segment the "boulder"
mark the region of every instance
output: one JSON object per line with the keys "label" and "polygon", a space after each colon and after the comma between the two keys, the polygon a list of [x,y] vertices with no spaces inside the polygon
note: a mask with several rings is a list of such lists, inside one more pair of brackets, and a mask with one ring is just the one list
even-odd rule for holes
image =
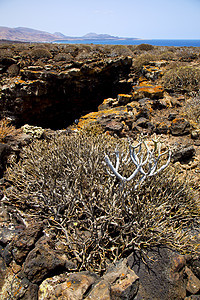
{"label": "boulder", "polygon": [[134,89],[133,94],[133,98],[136,100],[138,100],[146,97],[152,99],[158,99],[163,98],[164,92],[164,88],[161,86],[157,86],[149,85],[145,84],[145,85],[134,86],[133,89]]}
{"label": "boulder", "polygon": [[12,268],[7,268],[6,272],[2,286],[0,289],[0,298],[6,300],[12,299],[15,300],[37,300],[38,298],[38,287],[37,285],[32,283],[25,277],[23,273],[19,273],[17,274],[13,272]]}
{"label": "boulder", "polygon": [[171,134],[175,136],[180,136],[189,134],[191,129],[190,128],[190,123],[186,120],[183,118],[175,118],[171,123],[170,130]]}
{"label": "boulder", "polygon": [[186,288],[189,293],[192,294],[197,294],[200,290],[200,281],[188,267],[186,265],[185,272],[186,273],[188,278],[187,280],[187,284]]}
{"label": "boulder", "polygon": [[39,286],[38,299],[39,300],[55,299],[59,300],[63,299],[78,300],[82,300],[84,296],[87,291],[94,283],[97,278],[97,275],[87,272],[81,272],[79,273],[68,274],[66,273],[60,275],[49,278],[43,281],[41,285]]}
{"label": "boulder", "polygon": [[121,105],[126,105],[132,101],[133,100],[133,96],[132,95],[124,94],[118,94],[117,99],[119,107]]}
{"label": "boulder", "polygon": [[75,263],[69,262],[64,252],[55,249],[55,245],[52,239],[46,237],[42,237],[35,245],[34,249],[30,251],[23,265],[23,271],[29,280],[34,283],[40,283],[46,277],[54,272],[59,269],[62,270],[72,270],[76,269]]}
{"label": "boulder", "polygon": [[20,264],[24,261],[27,255],[34,246],[38,239],[41,237],[43,228],[43,224],[41,223],[35,223],[33,224],[32,224],[25,229],[18,235],[15,236],[11,244],[12,254],[16,262]]}
{"label": "boulder", "polygon": [[134,298],[134,297],[137,293],[139,286],[139,278],[135,273],[128,265],[127,259],[124,259],[119,261],[116,265],[112,264],[103,277],[102,277],[104,281],[106,281],[110,284],[111,288],[111,299],[125,299],[130,300]]}
{"label": "boulder", "polygon": [[171,300],[184,299],[186,296],[186,283],[184,269],[185,271],[186,260],[184,256],[180,255],[173,251],[167,248],[156,248],[147,252],[145,260],[141,258],[140,254],[131,255],[128,259],[128,263],[131,268],[140,279],[140,283],[138,292],[134,300],[154,299]]}
{"label": "boulder", "polygon": [[191,145],[181,145],[179,146],[173,150],[172,159],[172,160],[174,163],[178,161],[183,162],[187,162],[191,160],[195,154],[195,150],[193,146]]}
{"label": "boulder", "polygon": [[93,288],[91,292],[89,294],[85,299],[86,300],[95,300],[99,299],[104,300],[112,300],[110,291],[111,289],[109,282],[106,281],[106,280],[102,280],[96,284]]}

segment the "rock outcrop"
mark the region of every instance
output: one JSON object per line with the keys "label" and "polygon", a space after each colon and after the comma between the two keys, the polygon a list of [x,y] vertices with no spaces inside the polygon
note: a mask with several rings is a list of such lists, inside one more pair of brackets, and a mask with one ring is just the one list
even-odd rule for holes
{"label": "rock outcrop", "polygon": [[[95,55],[91,58],[86,52],[85,57],[79,55],[75,60],[72,55],[70,61],[63,61],[57,62],[52,48],[52,53],[46,49],[42,48],[38,48],[31,50],[27,45],[27,52],[26,57],[20,57],[21,53],[16,51],[10,57],[0,58],[1,74],[2,77],[0,87],[0,108],[3,117],[10,117],[15,120],[15,124],[19,126],[23,125],[27,123],[31,125],[38,125],[55,129],[63,128],[69,125],[86,112],[95,110],[106,96],[116,97],[119,92],[129,92],[132,86],[127,81],[129,72],[132,65],[132,58],[123,56],[111,58]],[[74,51],[79,51],[77,46]]]}

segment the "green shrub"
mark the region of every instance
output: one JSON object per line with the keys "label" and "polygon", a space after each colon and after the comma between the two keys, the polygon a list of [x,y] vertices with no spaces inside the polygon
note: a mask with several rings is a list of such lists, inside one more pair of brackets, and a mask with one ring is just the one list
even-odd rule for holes
{"label": "green shrub", "polygon": [[[11,186],[5,191],[11,205],[18,206],[18,211],[22,210],[29,213],[37,214],[38,217],[46,219],[51,227],[61,232],[60,238],[65,244],[67,248],[66,254],[68,258],[76,262],[79,270],[90,270],[100,273],[104,272],[109,263],[124,257],[136,250],[143,252],[150,247],[158,245],[167,245],[181,252],[189,251],[195,251],[195,246],[192,241],[192,236],[186,234],[188,230],[194,228],[198,212],[196,204],[186,188],[169,169],[160,175],[149,180],[136,191],[130,181],[123,190],[120,182],[107,174],[104,163],[104,152],[110,153],[110,158],[117,144],[120,152],[128,148],[128,143],[123,139],[119,140],[103,134],[93,135],[84,133],[68,136],[61,136],[49,141],[37,141],[22,151],[20,163],[13,162],[7,171],[6,180]],[[132,173],[133,166],[125,165],[120,167],[120,173],[126,175]]]}
{"label": "green shrub", "polygon": [[135,49],[138,50],[145,51],[149,51],[154,50],[154,46],[149,44],[145,44],[143,43],[139,45],[137,45]]}
{"label": "green shrub", "polygon": [[43,48],[35,48],[37,49],[33,49],[30,54],[31,56],[37,59],[42,58],[51,58],[52,56],[51,54],[47,49]]}

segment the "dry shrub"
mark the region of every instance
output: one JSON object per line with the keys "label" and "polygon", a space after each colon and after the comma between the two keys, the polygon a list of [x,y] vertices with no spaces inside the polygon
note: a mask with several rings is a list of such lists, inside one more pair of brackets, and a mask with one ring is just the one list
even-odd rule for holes
{"label": "dry shrub", "polygon": [[132,56],[133,54],[132,52],[127,46],[123,45],[112,45],[111,48],[111,57],[120,56]]}
{"label": "dry shrub", "polygon": [[197,59],[198,57],[198,56],[194,47],[182,48],[182,47],[180,48],[176,51],[176,55],[180,62],[181,61],[186,62],[190,62]]}
{"label": "dry shrub", "polygon": [[157,59],[158,57],[152,54],[148,53],[144,54],[142,54],[136,57],[133,63],[133,69],[136,73],[140,73],[142,69],[142,68],[144,65],[148,65],[150,61],[153,61]]}
{"label": "dry shrub", "polygon": [[43,48],[35,48],[37,49],[33,49],[30,54],[31,56],[38,59],[41,58],[51,58],[52,56],[51,54],[47,49]]}
{"label": "dry shrub", "polygon": [[162,78],[162,82],[166,90],[174,92],[174,91],[179,92],[195,92],[199,91],[200,85],[200,69],[199,69],[195,67],[174,65],[171,69],[164,73],[163,77]]}
{"label": "dry shrub", "polygon": [[[128,146],[126,140],[112,138],[104,134],[94,135],[83,132],[75,135],[58,137],[50,141],[36,141],[22,152],[20,163],[13,163],[7,171],[6,178],[10,185],[6,192],[10,204],[17,207],[19,211],[31,213],[47,220],[50,227],[56,228],[57,232],[62,232],[60,239],[67,248],[66,254],[68,258],[76,262],[79,270],[88,270],[103,273],[109,263],[124,257],[137,250],[143,252],[150,247],[158,245],[167,245],[183,253],[196,251],[191,235],[186,233],[198,226],[196,222],[199,215],[197,206],[185,185],[180,182],[175,174],[169,170],[149,180],[136,191],[131,182],[124,187],[114,178],[107,174],[104,163],[104,152],[110,152],[110,158],[117,144],[120,151],[124,151]],[[120,173],[127,174],[132,171],[133,166],[125,165],[120,167]]]}
{"label": "dry shrub", "polygon": [[159,59],[163,60],[172,61],[176,61],[177,59],[177,57],[175,53],[171,51],[164,51],[160,53],[159,58]]}
{"label": "dry shrub", "polygon": [[194,122],[198,125],[199,128],[200,124],[200,96],[196,96],[196,97],[189,98],[186,102],[185,109],[185,114],[188,119],[193,121]]}
{"label": "dry shrub", "polygon": [[71,54],[69,53],[58,53],[54,58],[55,61],[57,62],[62,61],[69,62],[73,60],[73,58]]}
{"label": "dry shrub", "polygon": [[135,49],[138,50],[145,51],[149,51],[154,50],[154,46],[149,44],[145,44],[143,43],[139,45],[137,45]]}
{"label": "dry shrub", "polygon": [[17,130],[14,126],[10,124],[10,120],[6,118],[5,118],[1,120],[0,121],[0,141],[1,143],[5,142],[6,137],[13,135],[14,135],[18,134],[19,130]]}

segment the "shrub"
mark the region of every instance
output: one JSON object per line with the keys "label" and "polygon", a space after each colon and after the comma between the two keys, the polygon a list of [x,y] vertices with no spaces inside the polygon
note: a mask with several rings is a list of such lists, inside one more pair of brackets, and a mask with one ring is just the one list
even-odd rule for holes
{"label": "shrub", "polygon": [[185,110],[186,113],[185,114],[188,119],[193,121],[194,122],[198,125],[199,128],[200,124],[200,96],[196,96],[191,98],[186,101]]}
{"label": "shrub", "polygon": [[162,60],[173,61],[177,60],[177,57],[175,53],[171,51],[164,51],[160,53],[159,58],[160,59]]}
{"label": "shrub", "polygon": [[72,55],[68,53],[69,54],[65,53],[59,53],[55,56],[54,60],[58,62],[58,61],[62,61],[69,62],[73,60],[73,59]]}
{"label": "shrub", "polygon": [[138,50],[145,51],[149,51],[154,50],[154,46],[149,44],[145,44],[143,43],[139,45],[137,45],[135,49]]}
{"label": "shrub", "polygon": [[133,69],[136,73],[140,73],[141,70],[144,65],[148,65],[150,61],[152,61],[156,60],[156,56],[148,53],[144,54],[139,55],[141,56],[136,57],[136,58],[133,63]]}
{"label": "shrub", "polygon": [[[120,153],[126,150],[128,145],[125,139],[118,140],[104,134],[92,135],[84,132],[73,136],[61,136],[49,141],[36,141],[22,152],[20,163],[13,162],[7,172],[6,179],[10,186],[6,191],[10,204],[18,206],[18,211],[37,213],[38,217],[46,219],[50,226],[61,232],[60,239],[67,248],[66,254],[68,258],[76,262],[79,270],[88,270],[100,273],[104,272],[108,264],[121,258],[136,250],[143,252],[149,247],[159,245],[167,245],[182,252],[189,251],[196,251],[190,235],[186,232],[196,226],[195,222],[198,216],[198,212],[196,204],[185,186],[178,181],[176,175],[169,170],[147,181],[136,191],[130,181],[123,190],[121,184],[106,173],[104,162],[104,151],[111,154],[118,144]],[[132,173],[132,166],[124,165],[119,168],[120,174],[128,175]]]}
{"label": "shrub", "polygon": [[200,87],[200,69],[194,67],[188,66],[176,66],[169,70],[163,75],[162,80],[164,86],[168,91],[185,92],[189,92],[198,91]]}
{"label": "shrub", "polygon": [[3,143],[5,142],[6,138],[7,137],[11,135],[15,135],[19,133],[19,129],[18,131],[12,124],[11,126],[9,119],[5,118],[1,120],[0,121],[0,142]]}
{"label": "shrub", "polygon": [[33,49],[30,54],[31,54],[31,56],[38,59],[41,58],[51,58],[52,56],[51,54],[47,49],[43,48],[35,48],[37,49]]}

